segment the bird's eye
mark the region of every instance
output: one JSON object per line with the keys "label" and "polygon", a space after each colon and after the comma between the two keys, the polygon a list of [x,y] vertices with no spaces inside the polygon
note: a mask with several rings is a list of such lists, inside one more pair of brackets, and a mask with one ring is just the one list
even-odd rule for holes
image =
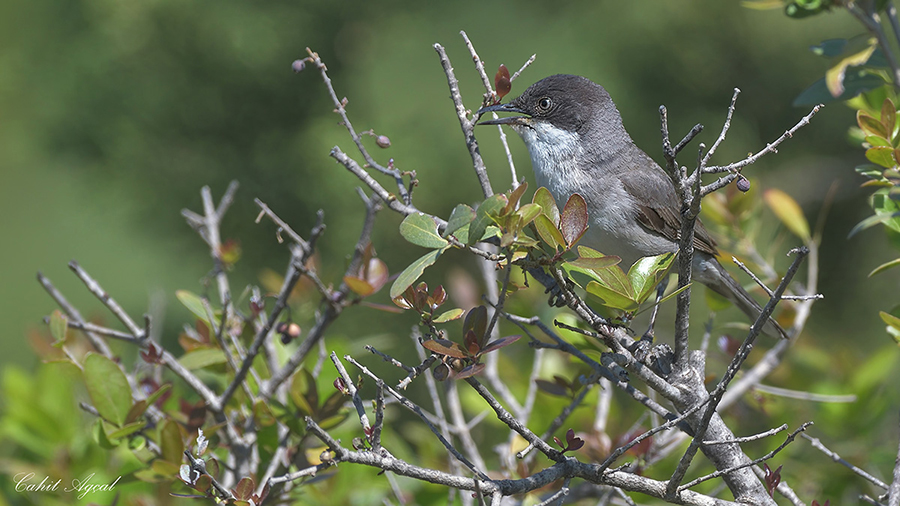
{"label": "bird's eye", "polygon": [[538,105],[538,109],[543,112],[544,112],[548,111],[551,107],[552,103],[551,99],[548,97],[544,97],[539,100]]}

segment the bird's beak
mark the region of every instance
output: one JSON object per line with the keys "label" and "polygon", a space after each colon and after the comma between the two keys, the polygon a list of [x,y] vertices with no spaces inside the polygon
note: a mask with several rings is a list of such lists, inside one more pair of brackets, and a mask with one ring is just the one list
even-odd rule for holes
{"label": "bird's beak", "polygon": [[485,113],[492,112],[505,112],[521,114],[525,116],[511,116],[479,122],[478,125],[501,125],[505,124],[512,125],[519,125],[528,123],[531,119],[527,112],[517,107],[511,103],[499,104],[481,108],[476,114],[480,116]]}

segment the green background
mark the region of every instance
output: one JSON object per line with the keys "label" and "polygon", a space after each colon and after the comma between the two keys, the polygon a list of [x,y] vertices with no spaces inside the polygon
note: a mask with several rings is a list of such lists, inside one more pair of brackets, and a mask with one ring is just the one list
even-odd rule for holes
{"label": "green background", "polygon": [[[822,39],[857,35],[862,30],[842,12],[795,22],[777,11],[753,11],[731,1],[433,2],[227,2],[158,0],[142,2],[37,0],[0,3],[0,363],[28,368],[37,361],[26,340],[56,306],[34,279],[40,269],[89,317],[117,325],[65,266],[76,258],[134,317],[152,311],[165,343],[173,343],[188,314],[173,297],[177,288],[203,293],[201,281],[211,268],[208,250],[180,217],[180,208],[200,209],[199,187],[209,184],[217,198],[233,178],[242,185],[223,226],[223,236],[240,240],[243,256],[233,272],[234,291],[257,281],[264,269],[282,270],[288,257],[267,224],[255,225],[254,196],[266,202],[303,235],[313,226],[316,209],[324,209],[328,228],[320,243],[324,277],[335,284],[359,232],[362,206],[353,188],[360,183],[327,155],[334,144],[352,154],[352,145],[314,68],[294,75],[290,63],[312,47],[327,63],[338,95],[349,97],[348,111],[356,128],[390,136],[392,146],[382,152],[368,136],[365,141],[382,163],[391,157],[401,170],[416,170],[420,183],[414,194],[420,209],[447,217],[454,204],[481,200],[433,43],[447,47],[469,108],[479,107],[482,88],[458,31],[466,29],[491,74],[501,62],[514,71],[534,52],[538,60],[513,85],[512,96],[540,78],[555,73],[578,73],[606,86],[614,98],[635,141],[657,160],[661,159],[658,106],[668,106],[670,128],[676,138],[697,122],[707,126],[699,140],[712,144],[735,87],[742,90],[731,132],[715,161],[725,163],[755,151],[796,123],[809,109],[791,107],[791,100],[825,72],[828,63],[807,50]],[[897,303],[897,272],[866,280],[866,272],[889,258],[890,251],[878,228],[847,240],[847,232],[870,212],[853,167],[864,161],[862,150],[847,143],[846,130],[854,121],[851,109],[833,103],[791,141],[746,172],[769,186],[782,188],[800,202],[813,223],[831,183],[841,183],[823,237],[820,291],[827,297],[814,307],[803,360],[829,362],[828,374],[814,378],[839,394],[861,360],[890,343],[876,314]],[[397,215],[381,214],[374,245],[394,273],[422,253],[396,238]],[[393,332],[399,340],[407,326],[388,327],[381,316],[359,311],[339,322],[335,335],[357,336]],[[478,132],[495,189],[508,186],[508,170],[494,131]],[[519,139],[509,136],[520,174],[531,178],[527,155]]]}

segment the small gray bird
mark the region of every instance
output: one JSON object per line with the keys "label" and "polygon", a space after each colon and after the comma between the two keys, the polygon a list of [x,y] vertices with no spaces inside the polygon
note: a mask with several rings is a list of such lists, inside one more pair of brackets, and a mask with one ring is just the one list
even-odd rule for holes
{"label": "small gray bird", "polygon": [[[521,115],[485,121],[478,124],[507,124],[521,136],[529,151],[537,184],[546,187],[558,202],[564,202],[575,192],[586,200],[590,217],[589,228],[580,243],[604,253],[620,256],[624,265],[629,266],[640,257],[677,251],[681,226],[680,203],[671,180],[658,164],[635,144],[625,129],[619,112],[605,88],[583,77],[571,75],[553,75],[537,82],[511,102],[480,109],[479,114],[492,111],[517,113]],[[755,322],[762,308],[723,267],[716,259],[717,245],[699,220],[695,228],[693,265],[693,277],[732,302]],[[772,337],[787,338],[786,332],[771,318],[763,327],[763,333]]]}

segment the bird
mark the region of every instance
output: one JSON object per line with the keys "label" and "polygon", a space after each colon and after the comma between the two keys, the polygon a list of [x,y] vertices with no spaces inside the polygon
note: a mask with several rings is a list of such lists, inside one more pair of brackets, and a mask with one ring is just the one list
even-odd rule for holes
{"label": "bird", "polygon": [[[488,112],[509,112],[517,115],[482,121],[478,125],[508,125],[521,137],[529,152],[537,185],[547,188],[558,202],[565,202],[574,192],[582,196],[588,207],[589,227],[579,243],[604,253],[621,257],[623,265],[632,265],[638,258],[677,251],[681,227],[681,203],[671,179],[655,161],[636,145],[626,130],[620,113],[605,88],[582,76],[557,74],[545,78],[528,87],[521,95],[507,103],[484,107],[477,112],[478,116]],[[693,245],[692,280],[700,282],[727,299],[755,322],[762,308],[716,259],[718,252],[716,242],[699,220],[695,224]],[[787,332],[771,317],[763,326],[762,332],[771,337],[787,338]]]}

